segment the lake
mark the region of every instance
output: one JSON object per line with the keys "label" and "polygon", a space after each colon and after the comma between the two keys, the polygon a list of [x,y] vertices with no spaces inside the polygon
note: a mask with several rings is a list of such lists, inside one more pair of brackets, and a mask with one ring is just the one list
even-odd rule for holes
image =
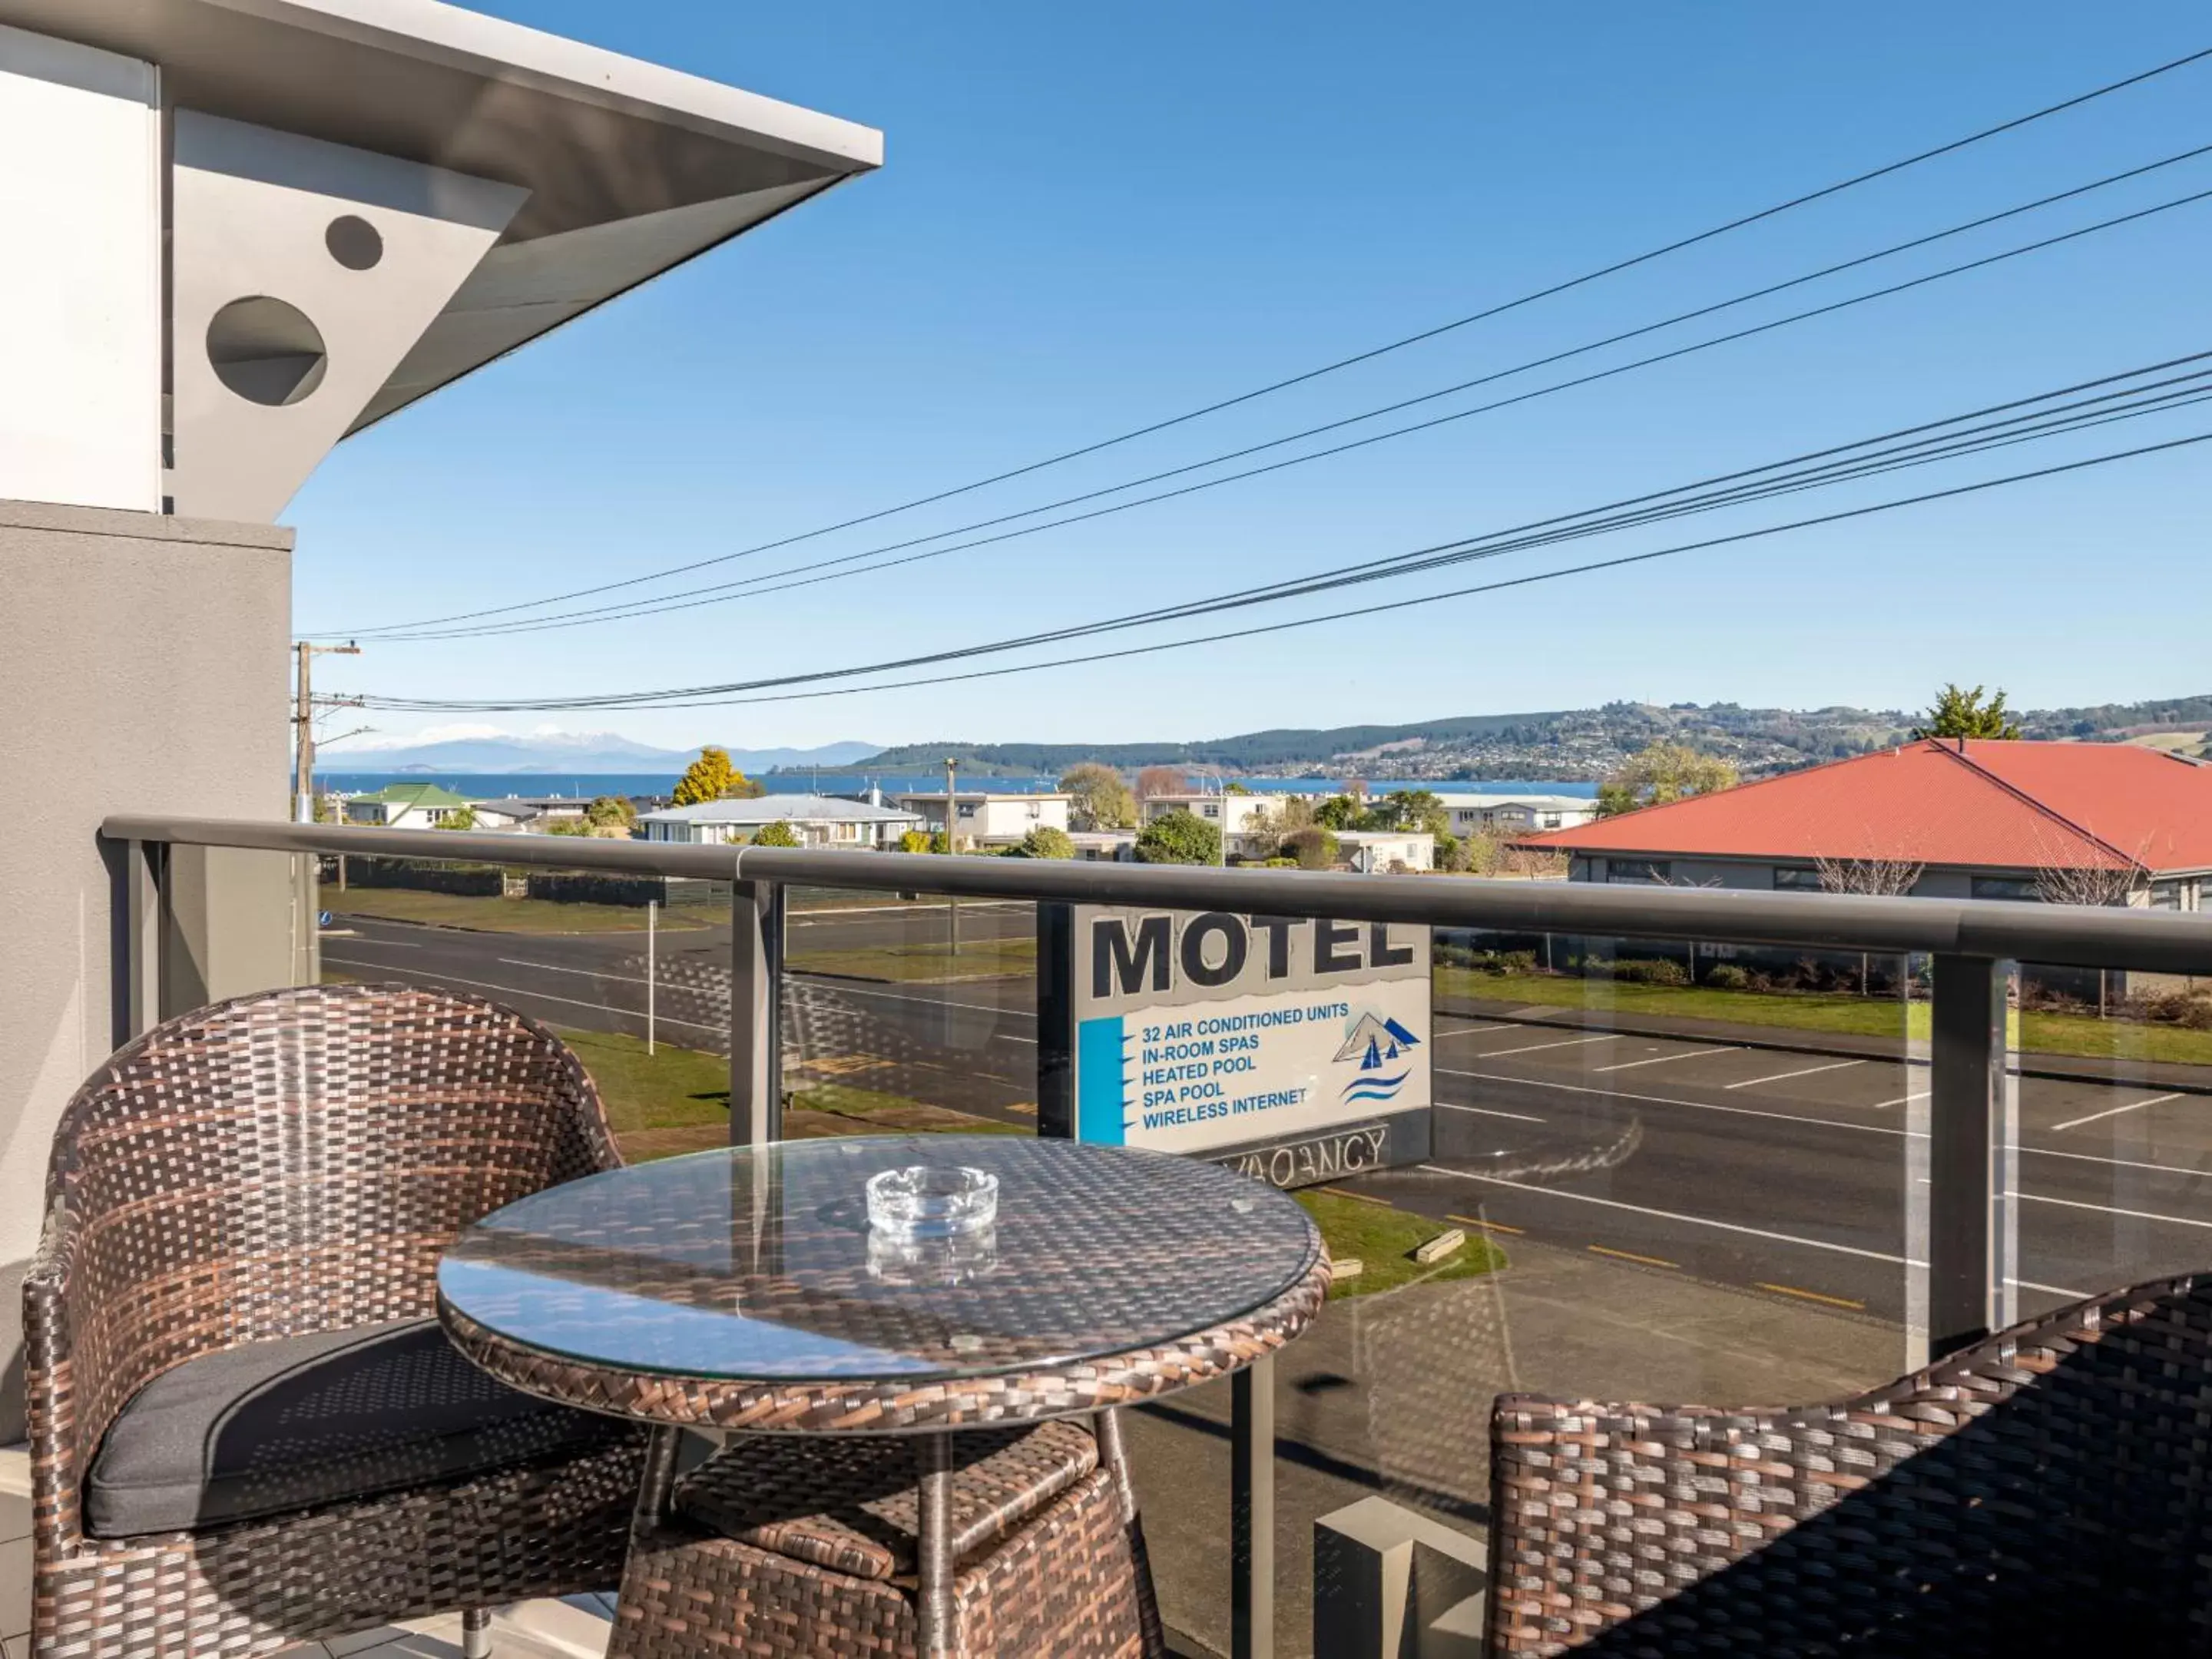
{"label": "lake", "polygon": [[[664,795],[672,791],[678,775],[673,773],[597,775],[438,773],[331,770],[318,773],[322,787],[349,794],[374,792],[393,783],[433,783],[473,800],[511,795],[570,797],[588,799],[599,795]],[[943,792],[944,773],[884,774],[826,770],[768,773],[761,780],[771,793],[864,795],[872,785],[880,787],[887,795],[912,792]],[[1369,781],[1370,793],[1425,788],[1442,793],[1593,796],[1597,785],[1586,781],[1389,780]],[[1325,794],[1340,792],[1344,779],[1254,777],[1239,780],[1247,788],[1263,793]],[[1055,786],[1054,778],[962,779],[962,787],[1008,793],[1049,792]],[[1194,788],[1210,787],[1213,775],[1190,773]]]}

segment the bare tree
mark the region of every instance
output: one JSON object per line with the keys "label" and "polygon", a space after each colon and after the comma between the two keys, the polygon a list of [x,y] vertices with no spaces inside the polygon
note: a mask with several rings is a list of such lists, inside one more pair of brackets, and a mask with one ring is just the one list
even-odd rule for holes
{"label": "bare tree", "polygon": [[[1926,869],[1923,861],[1905,858],[1846,859],[1820,856],[1814,862],[1823,892],[1884,896],[1910,896]],[[1871,954],[1860,953],[1859,991],[1862,995],[1871,995]]]}
{"label": "bare tree", "polygon": [[1496,873],[1517,878],[1532,879],[1565,879],[1569,873],[1570,860],[1568,854],[1561,850],[1509,846],[1498,852]]}
{"label": "bare tree", "polygon": [[1189,778],[1180,769],[1170,765],[1154,765],[1143,768],[1138,772],[1135,782],[1135,793],[1139,799],[1189,793]]}
{"label": "bare tree", "polygon": [[[2039,827],[2036,836],[2038,861],[2033,881],[2038,898],[2045,903],[2100,906],[2129,905],[2148,882],[2150,836],[2146,834],[2130,854],[2124,854],[2096,837],[2093,826],[2087,832],[2100,855],[2094,863],[2081,864],[2079,847],[2062,848],[2053,844]],[[2110,1000],[2108,969],[2098,969],[2098,1012],[2100,1018],[2107,1015]]]}
{"label": "bare tree", "polygon": [[2129,853],[2099,837],[2093,824],[2084,826],[2091,861],[2082,862],[2085,849],[2077,842],[2057,844],[2039,827],[2036,836],[2036,866],[2033,878],[2038,898],[2047,903],[2102,906],[2130,904],[2148,882],[2152,836],[2147,833]]}
{"label": "bare tree", "polygon": [[2144,884],[2148,872],[2139,860],[2097,866],[2046,866],[2037,869],[2033,879],[2038,897],[2045,903],[2099,906],[2127,905]]}
{"label": "bare tree", "polygon": [[1848,859],[1820,856],[1814,862],[1821,889],[1824,892],[1875,896],[1906,896],[1916,887],[1925,870],[1924,862],[1902,858]]}

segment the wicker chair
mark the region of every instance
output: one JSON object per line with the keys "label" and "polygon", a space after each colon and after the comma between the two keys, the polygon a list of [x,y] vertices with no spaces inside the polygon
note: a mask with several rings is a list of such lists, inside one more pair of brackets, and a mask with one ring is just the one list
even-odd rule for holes
{"label": "wicker chair", "polygon": [[[250,1654],[456,1608],[469,1613],[511,1600],[604,1588],[617,1581],[644,1455],[638,1432],[500,1390],[451,1352],[432,1321],[437,1257],[460,1227],[519,1196],[619,1164],[594,1086],[570,1051],[538,1023],[479,999],[401,986],[345,985],[251,995],[171,1020],[118,1052],[65,1108],[51,1157],[45,1238],[24,1285],[35,1526],[33,1649],[40,1659],[179,1659]],[[206,1472],[199,1495],[99,1478],[131,1431],[165,1423],[170,1464]],[[235,1400],[210,1419],[204,1396],[258,1367],[262,1428],[241,1452],[221,1444],[251,1413]],[[449,1425],[428,1452],[413,1425],[431,1419]]]}
{"label": "wicker chair", "polygon": [[1810,1409],[1723,1412],[1500,1396],[1492,1419],[1492,1655],[1790,1656],[1942,1654],[1948,1659],[2212,1654],[2212,1275],[2154,1281],[2024,1323],[1859,1399]]}

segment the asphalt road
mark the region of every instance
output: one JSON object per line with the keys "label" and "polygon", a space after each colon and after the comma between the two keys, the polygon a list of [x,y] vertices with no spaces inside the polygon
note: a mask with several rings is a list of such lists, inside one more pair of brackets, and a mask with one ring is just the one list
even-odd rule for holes
{"label": "asphalt road", "polygon": [[[1891,1061],[1439,1015],[1436,1025],[1437,1149],[1426,1166],[1363,1177],[1346,1188],[1437,1217],[1586,1251],[1649,1273],[1679,1273],[1893,1325],[1908,1319],[1908,1265],[1923,1254],[1908,1224],[1924,1188],[1926,1070]],[[2200,1269],[2212,1255],[2212,1067],[2202,1090],[2019,1078],[2017,1292],[2022,1314],[2160,1272]],[[920,985],[792,973],[787,977],[787,1058],[808,1079],[838,1081],[1010,1122],[1035,1120],[1035,988],[1027,975]],[[538,936],[464,932],[350,918],[323,945],[329,967],[356,977],[389,976],[478,989],[556,1024],[643,1035],[646,989],[641,934]],[[726,1051],[727,930],[663,933],[656,966],[658,1027],[665,1041]],[[864,951],[944,937],[942,904],[799,914],[790,918],[790,951]],[[1025,905],[963,905],[963,941],[1029,936],[1033,922]]]}
{"label": "asphalt road", "polygon": [[[1390,1171],[1350,1185],[1403,1206],[1605,1255],[1893,1322],[1907,1317],[1907,1266],[1923,1255],[1908,1224],[1924,1194],[1926,1069],[1903,1062],[1594,1032],[1578,1035],[1508,1021],[1442,1018],[1437,1027],[1437,1155],[1421,1170]],[[2014,1179],[2021,1256],[2014,1276],[2022,1315],[2159,1272],[2201,1269],[2212,1254],[2212,1073],[2203,1091],[2017,1078],[2019,1155]]]}
{"label": "asphalt road", "polygon": [[[804,1067],[805,1075],[1024,1125],[1035,1121],[1034,991],[1026,975],[945,984],[862,983],[849,977],[787,973],[784,1030],[787,1066]],[[328,969],[362,980],[384,977],[447,985],[491,996],[555,1024],[645,1036],[647,976],[643,933],[541,935],[465,931],[342,915],[323,939],[323,958]],[[727,1053],[728,927],[661,932],[652,975],[656,1031],[661,1040],[714,1053]],[[941,904],[799,912],[787,918],[787,952],[867,952],[945,939],[945,908]],[[969,902],[959,907],[962,945],[1034,936],[1030,906]]]}

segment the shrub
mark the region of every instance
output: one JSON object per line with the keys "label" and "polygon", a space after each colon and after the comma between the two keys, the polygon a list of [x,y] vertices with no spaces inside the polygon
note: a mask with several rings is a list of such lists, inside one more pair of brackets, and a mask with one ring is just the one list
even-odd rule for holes
{"label": "shrub", "polygon": [[1615,978],[1627,982],[1661,986],[1686,986],[1689,981],[1689,975],[1684,965],[1673,960],[1662,958],[1624,961],[1615,963]]}
{"label": "shrub", "polygon": [[1717,989],[1739,991],[1749,988],[1750,976],[1745,969],[1734,963],[1722,963],[1715,965],[1707,970],[1705,978],[1705,985]]}
{"label": "shrub", "polygon": [[1014,856],[1034,859],[1060,860],[1073,859],[1076,853],[1075,843],[1066,832],[1048,825],[1038,825],[1030,830],[1019,844],[1007,850]]}
{"label": "shrub", "polygon": [[1527,975],[1534,973],[1537,969],[1537,956],[1534,949],[1493,953],[1497,972],[1509,975]]}
{"label": "shrub", "polygon": [[1284,840],[1283,852],[1292,858],[1299,867],[1308,869],[1327,869],[1336,862],[1340,845],[1334,834],[1318,824],[1293,832]]}

